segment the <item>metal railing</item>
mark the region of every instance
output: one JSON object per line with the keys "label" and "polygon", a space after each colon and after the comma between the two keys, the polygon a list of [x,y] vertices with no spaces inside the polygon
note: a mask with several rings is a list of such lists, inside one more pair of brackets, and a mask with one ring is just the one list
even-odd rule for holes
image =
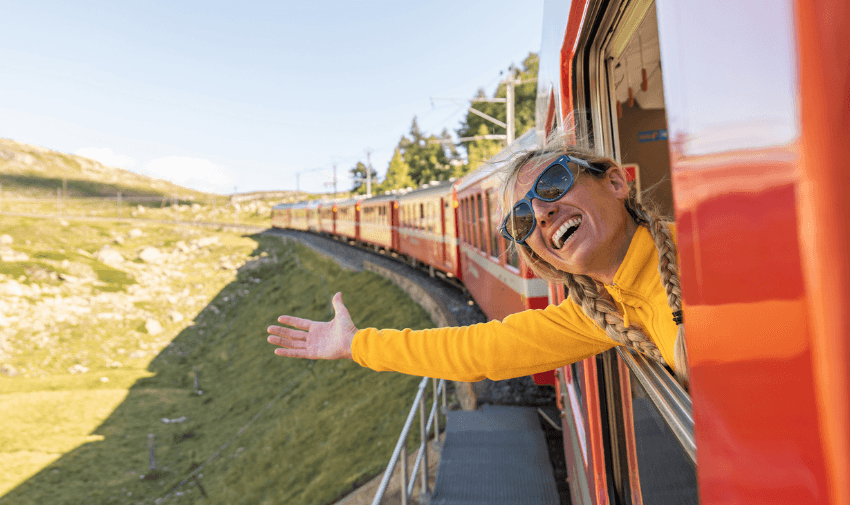
{"label": "metal railing", "polygon": [[639,382],[693,464],[696,465],[696,446],[694,436],[694,423],[692,413],[692,402],[688,394],[668,372],[657,364],[649,361],[641,354],[617,345],[616,350]]}
{"label": "metal railing", "polygon": [[420,471],[420,503],[427,503],[429,498],[427,445],[432,424],[435,426],[434,435],[434,448],[438,448],[440,431],[438,405],[439,393],[442,392],[442,406],[446,408],[446,389],[445,380],[432,379],[434,384],[433,390],[434,394],[432,407],[426,421],[426,405],[425,394],[429,378],[422,379],[412,406],[392,455],[391,459],[381,481],[379,488],[373,500],[371,505],[379,505],[384,497],[391,477],[400,458],[401,462],[400,483],[402,505],[408,505],[415,483],[415,476],[408,484],[407,465],[407,438],[415,416],[417,408],[420,412],[420,428],[421,438],[419,451],[412,472],[413,477]]}

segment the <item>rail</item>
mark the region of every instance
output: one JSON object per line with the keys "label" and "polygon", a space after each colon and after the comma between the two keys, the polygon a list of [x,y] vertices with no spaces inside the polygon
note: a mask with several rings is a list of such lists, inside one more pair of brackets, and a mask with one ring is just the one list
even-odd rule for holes
{"label": "rail", "polygon": [[428,475],[427,444],[432,423],[435,425],[434,436],[435,445],[439,443],[439,426],[438,405],[439,393],[442,392],[442,406],[446,408],[446,389],[445,380],[432,379],[434,384],[434,397],[432,407],[426,421],[425,409],[426,405],[425,394],[428,381],[427,377],[421,381],[414,401],[394,450],[391,458],[371,505],[379,505],[384,497],[391,477],[400,459],[401,463],[400,482],[402,505],[408,505],[415,482],[415,477],[407,483],[407,438],[415,416],[417,408],[420,412],[420,428],[421,438],[419,451],[411,475],[415,476],[418,469],[420,472],[420,503],[428,503]]}
{"label": "rail", "polygon": [[617,345],[616,349],[622,359],[641,384],[651,400],[682,447],[692,464],[696,465],[696,447],[694,435],[694,425],[692,413],[692,403],[690,397],[673,377],[657,364],[649,361],[641,354]]}

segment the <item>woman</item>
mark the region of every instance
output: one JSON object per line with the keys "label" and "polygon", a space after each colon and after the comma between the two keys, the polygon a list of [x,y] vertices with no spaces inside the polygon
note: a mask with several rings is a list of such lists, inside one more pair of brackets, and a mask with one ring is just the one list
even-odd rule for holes
{"label": "woman", "polygon": [[350,359],[378,371],[392,370],[414,375],[469,381],[487,378],[498,380],[551,370],[575,362],[621,344],[633,347],[663,365],[671,366],[682,384],[688,384],[688,369],[682,320],[680,288],[673,231],[652,211],[639,205],[622,169],[613,160],[562,142],[550,142],[546,148],[519,154],[508,165],[501,193],[502,209],[511,209],[500,230],[539,277],[567,284],[569,299],[556,306],[513,314],[504,319],[465,327],[422,330],[384,330],[355,328],[338,292],[332,300],[336,315],[331,322],[318,322],[282,315],[277,321],[297,329],[269,326],[268,342],[282,347],[275,350],[278,355],[314,359]]}

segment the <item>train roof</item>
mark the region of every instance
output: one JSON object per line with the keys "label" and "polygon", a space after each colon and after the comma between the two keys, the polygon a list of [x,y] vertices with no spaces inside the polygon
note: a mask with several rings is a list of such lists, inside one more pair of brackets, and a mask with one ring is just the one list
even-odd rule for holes
{"label": "train roof", "polygon": [[386,193],[382,195],[377,195],[370,198],[367,198],[360,201],[361,204],[372,203],[380,203],[389,201],[393,201],[397,200],[397,195],[391,194],[387,195]]}
{"label": "train roof", "polygon": [[541,144],[541,140],[537,131],[533,127],[518,138],[510,145],[491,158],[480,167],[466,175],[458,182],[457,190],[460,191],[489,177],[497,174],[514,155],[525,151],[538,148]]}
{"label": "train roof", "polygon": [[401,202],[407,200],[446,194],[451,192],[451,188],[456,182],[456,180],[448,180],[444,181],[433,181],[427,185],[397,195],[397,199]]}

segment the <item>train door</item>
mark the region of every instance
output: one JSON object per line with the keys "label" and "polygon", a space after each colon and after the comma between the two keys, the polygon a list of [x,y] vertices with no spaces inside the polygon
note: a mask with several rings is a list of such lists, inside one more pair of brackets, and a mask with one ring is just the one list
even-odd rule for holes
{"label": "train door", "polygon": [[441,246],[440,261],[444,266],[447,262],[447,225],[446,221],[448,206],[448,200],[442,196],[439,201],[439,229]]}
{"label": "train door", "polygon": [[[593,139],[595,150],[633,168],[636,185],[651,191],[651,198],[659,204],[659,212],[673,218],[673,203],[661,59],[655,3],[651,0],[617,0],[606,3],[590,2],[590,14],[583,25],[574,62],[574,108],[587,113],[575,115],[579,138]],[[588,426],[590,438],[601,433],[601,445],[593,444],[594,457],[604,459],[606,468],[605,489],[612,503],[698,503],[697,485],[690,399],[666,371],[627,351],[620,349],[591,358],[597,372],[593,374],[599,391],[587,400],[599,407],[598,424]]]}

